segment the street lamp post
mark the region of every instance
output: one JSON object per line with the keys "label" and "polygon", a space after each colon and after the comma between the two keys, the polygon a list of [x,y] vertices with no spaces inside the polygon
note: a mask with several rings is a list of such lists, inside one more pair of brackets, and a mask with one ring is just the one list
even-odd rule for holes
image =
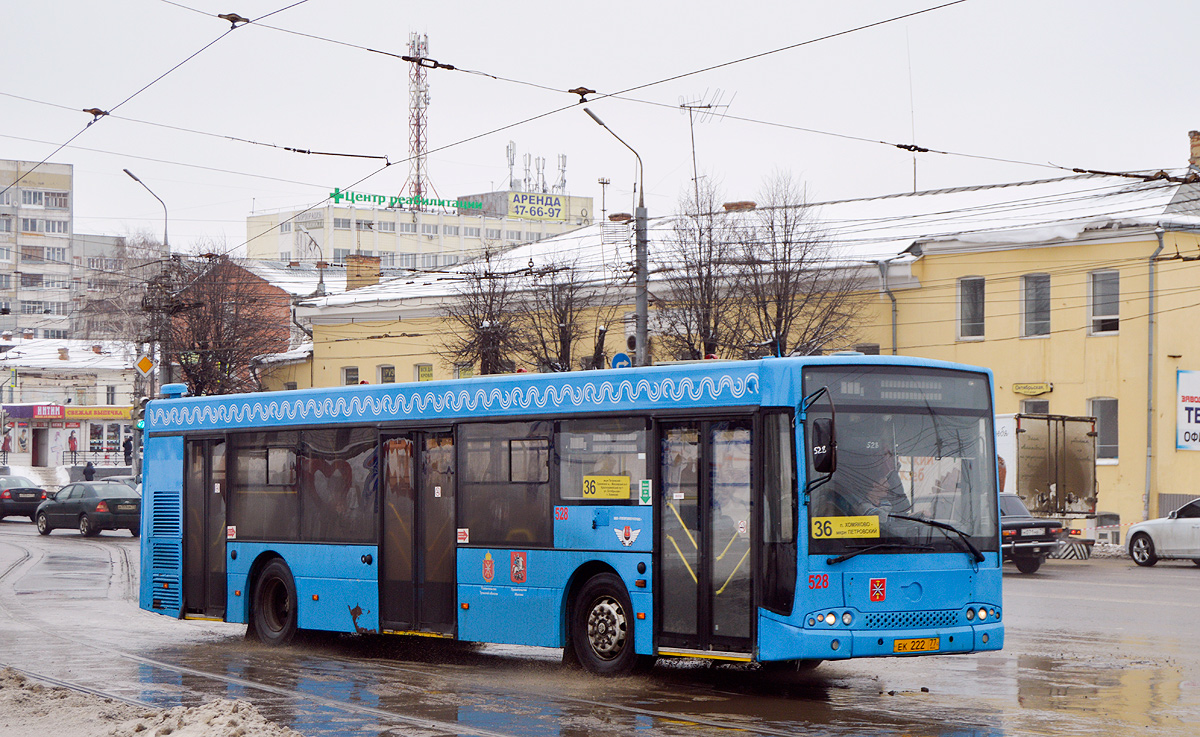
{"label": "street lamp post", "polygon": [[[132,179],[139,184],[156,199],[160,202],[164,210],[164,230],[163,249],[169,256],[168,223],[168,211],[165,202],[141,180],[126,167],[123,171]],[[151,341],[151,356],[153,360],[158,360],[158,355],[157,345],[159,337],[158,333],[159,327],[158,323],[159,317],[159,312],[151,312]],[[149,389],[148,396],[153,397],[156,389],[155,372],[153,368],[148,375]],[[162,370],[160,365],[157,369]]]}
{"label": "street lamp post", "polygon": [[637,315],[635,360],[638,366],[649,365],[648,340],[648,305],[647,282],[648,269],[647,222],[647,213],[644,203],[644,172],[641,158],[637,151],[617,135],[594,113],[588,108],[584,108],[585,113],[606,130],[634,154],[638,165],[638,184],[639,196],[638,205],[635,211],[635,267],[636,311]]}

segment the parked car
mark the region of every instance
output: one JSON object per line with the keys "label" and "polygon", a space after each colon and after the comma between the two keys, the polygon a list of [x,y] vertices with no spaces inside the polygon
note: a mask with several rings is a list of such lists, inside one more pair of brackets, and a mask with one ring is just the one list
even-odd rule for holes
{"label": "parked car", "polygon": [[1031,574],[1037,571],[1046,558],[1058,550],[1062,543],[1065,527],[1060,520],[1033,517],[1019,496],[1014,493],[1000,493],[1000,504],[1003,559],[1012,561],[1021,573]]}
{"label": "parked car", "polygon": [[47,497],[46,490],[24,476],[0,476],[0,520],[8,516],[27,516],[31,520],[35,519],[37,507]]}
{"label": "parked car", "polygon": [[1130,528],[1126,549],[1134,562],[1141,566],[1153,566],[1160,559],[1191,559],[1195,564],[1200,565],[1200,499],[1196,499],[1173,511],[1166,517],[1146,521],[1135,524]]}
{"label": "parked car", "polygon": [[47,535],[55,528],[75,528],[84,536],[93,536],[106,529],[128,529],[134,537],[139,536],[141,499],[135,490],[120,482],[94,481],[68,484],[40,504],[37,509],[35,521],[40,534]]}

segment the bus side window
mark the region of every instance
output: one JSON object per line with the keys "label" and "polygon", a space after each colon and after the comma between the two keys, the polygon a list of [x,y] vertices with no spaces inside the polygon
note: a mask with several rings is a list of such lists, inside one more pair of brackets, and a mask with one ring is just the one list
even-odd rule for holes
{"label": "bus side window", "polygon": [[570,503],[589,502],[612,505],[637,504],[641,482],[648,477],[648,433],[645,418],[608,418],[604,419],[564,421],[560,423],[554,448],[558,475],[558,494],[561,501]]}
{"label": "bus side window", "polygon": [[460,478],[460,527],[469,528],[471,544],[530,547],[550,547],[553,543],[553,530],[551,518],[549,464],[552,423],[546,422],[521,423],[473,423],[460,426],[460,440],[467,468]]}

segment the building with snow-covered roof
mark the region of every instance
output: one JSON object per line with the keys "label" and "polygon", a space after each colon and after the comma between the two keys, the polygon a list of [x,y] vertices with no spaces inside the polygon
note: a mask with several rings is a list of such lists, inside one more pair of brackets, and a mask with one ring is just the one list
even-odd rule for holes
{"label": "building with snow-covered roof", "polygon": [[[1190,167],[1175,171],[1127,175],[1083,174],[1041,180],[810,204],[830,249],[830,259],[861,274],[867,299],[856,331],[844,335],[835,347],[951,360],[991,368],[996,380],[995,410],[1097,417],[1097,511],[1117,514],[1123,523],[1168,513],[1187,497],[1185,484],[1200,468],[1200,385],[1200,339],[1193,328],[1200,318],[1200,133],[1193,133]],[[478,369],[443,361],[441,345],[449,328],[444,309],[456,299],[463,270],[380,280],[380,284],[302,301],[297,314],[313,328],[313,384],[451,377]],[[611,224],[593,226],[507,250],[488,265],[498,273],[573,261],[624,289],[623,317],[632,314],[633,295],[629,277],[633,254],[631,223],[615,238]],[[669,240],[677,220],[670,217],[650,219],[649,232],[651,309],[670,290]],[[728,216],[751,220],[756,211],[743,209]],[[652,348],[656,321],[650,317]]]}

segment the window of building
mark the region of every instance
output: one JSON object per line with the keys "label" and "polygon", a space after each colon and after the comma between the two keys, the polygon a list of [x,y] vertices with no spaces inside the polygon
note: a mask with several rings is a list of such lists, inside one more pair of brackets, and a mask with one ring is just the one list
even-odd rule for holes
{"label": "window of building", "polygon": [[98,257],[87,257],[87,268],[95,270],[103,270],[103,259]]}
{"label": "window of building", "polygon": [[509,230],[505,232],[505,239],[512,241],[517,241],[521,240],[522,236],[522,232],[520,231]]}
{"label": "window of building", "polygon": [[[42,332],[42,337],[46,339],[60,340],[64,340],[68,338],[68,331],[64,329],[44,329]],[[110,402],[111,405],[114,402]]]}
{"label": "window of building", "polygon": [[298,384],[294,381],[284,382],[283,388],[287,391],[293,391],[298,389]]}
{"label": "window of building", "polygon": [[375,225],[374,221],[370,220],[363,220],[359,219],[355,221],[355,230],[375,230]]}
{"label": "window of building", "polygon": [[0,289],[6,290],[11,289],[12,285],[11,274],[5,273],[0,275]]}
{"label": "window of building", "polygon": [[65,289],[69,288],[70,284],[68,277],[60,275],[45,275],[43,279],[43,287],[50,289]]}
{"label": "window of building", "polygon": [[548,547],[553,544],[553,525],[551,519],[549,469],[552,422],[526,423],[471,423],[460,426],[463,466],[460,470],[460,509],[464,515],[458,526],[469,528],[471,545],[516,545],[532,547]]}
{"label": "window of building", "polygon": [[460,259],[459,255],[455,254],[445,254],[442,258],[442,266],[451,266],[459,263]]}
{"label": "window of building", "polygon": [[1090,283],[1090,334],[1100,334],[1117,332],[1119,328],[1119,272],[1111,270],[1093,272],[1089,275]]}
{"label": "window of building", "polygon": [[432,364],[416,364],[414,367],[414,379],[417,381],[429,381],[433,380],[433,369]]}
{"label": "window of building", "polygon": [[983,338],[984,334],[984,313],[985,279],[981,277],[971,277],[959,279],[959,339],[965,339]]}
{"label": "window of building", "polygon": [[344,248],[333,248],[333,262],[339,264],[344,264],[345,260],[351,253],[350,249]]}
{"label": "window of building", "polygon": [[464,227],[464,233],[465,237],[475,238],[479,238],[481,234],[481,228],[477,227]]}
{"label": "window of building", "polygon": [[442,231],[443,235],[452,236],[459,236],[459,226],[446,225],[442,227]]}
{"label": "window of building", "polygon": [[11,192],[7,191],[0,191],[0,206],[10,206],[12,202]]}
{"label": "window of building", "polygon": [[44,194],[42,191],[26,189],[22,191],[22,204],[26,206],[43,206],[44,202]]}
{"label": "window of building", "polygon": [[1025,414],[1049,414],[1049,400],[1041,399],[1028,399],[1021,402],[1021,412]]}
{"label": "window of building", "polygon": [[68,234],[68,221],[62,220],[46,220],[44,230],[46,233],[55,234]]}
{"label": "window of building", "polygon": [[359,382],[359,373],[357,365],[352,367],[342,367],[342,381],[343,385],[357,385]]}
{"label": "window of building", "polygon": [[395,367],[391,365],[382,365],[378,367],[378,382],[382,384],[385,383],[395,383],[396,380]]}
{"label": "window of building", "polygon": [[421,268],[426,269],[433,269],[438,267],[438,255],[433,253],[425,253],[421,255]]}
{"label": "window of building", "polygon": [[381,221],[376,224],[376,228],[379,232],[394,233],[396,232],[396,223],[392,221]]}
{"label": "window of building", "polygon": [[405,269],[416,269],[416,258],[417,254],[411,253],[399,253],[397,256],[397,267]]}
{"label": "window of building", "polygon": [[43,282],[43,275],[34,273],[22,273],[20,276],[20,284],[22,288],[38,288],[42,286]]}
{"label": "window of building", "polygon": [[105,397],[105,404],[112,405],[116,405],[116,386],[112,385],[108,385],[105,390],[106,392]]}
{"label": "window of building", "polygon": [[525,232],[525,239],[530,242],[536,242],[542,239],[543,237],[542,233],[530,232]]}
{"label": "window of building", "polygon": [[501,230],[497,229],[487,228],[485,231],[485,237],[490,240],[499,240],[501,237]]}
{"label": "window of building", "polygon": [[279,260],[283,262],[291,262],[291,251],[280,251],[279,256]]}
{"label": "window of building", "polygon": [[69,193],[65,192],[44,192],[44,204],[46,208],[63,209],[69,209]]}
{"label": "window of building", "polygon": [[12,261],[12,248],[5,246],[0,248],[0,260],[7,261]]}
{"label": "window of building", "polygon": [[104,266],[105,270],[112,272],[118,271],[121,267],[120,260],[115,258],[104,258]]}
{"label": "window of building", "polygon": [[280,224],[279,229],[280,233],[290,233],[292,230],[292,221],[286,221],[281,223]]}
{"label": "window of building", "polygon": [[12,218],[7,216],[3,217],[0,217],[0,232],[12,232]]}
{"label": "window of building", "polygon": [[43,314],[45,310],[43,302],[31,300],[20,300],[21,314],[28,315],[36,315]]}
{"label": "window of building", "polygon": [[44,226],[44,221],[36,218],[29,218],[23,217],[21,220],[21,228],[22,232],[35,233],[43,232]]}
{"label": "window of building", "polygon": [[1089,410],[1091,415],[1096,417],[1097,421],[1096,425],[1097,435],[1096,441],[1097,459],[1116,460],[1118,456],[1118,400],[1114,398],[1094,398],[1089,401]]}
{"label": "window of building", "polygon": [[51,263],[64,264],[68,264],[67,255],[67,249],[64,247],[47,247],[44,251],[44,258]]}
{"label": "window of building", "polygon": [[473,364],[462,364],[454,366],[454,378],[472,378],[474,374]]}
{"label": "window of building", "polygon": [[385,253],[381,252],[380,257],[380,267],[394,267],[396,264],[396,253]]}
{"label": "window of building", "polygon": [[437,235],[439,231],[438,230],[438,224],[421,224],[421,233],[424,235]]}
{"label": "window of building", "polygon": [[351,219],[347,218],[336,218],[336,216],[333,220],[333,225],[334,229],[349,230],[351,227]]}
{"label": "window of building", "polygon": [[410,222],[401,222],[397,224],[399,232],[404,233],[417,233],[416,223]]}

